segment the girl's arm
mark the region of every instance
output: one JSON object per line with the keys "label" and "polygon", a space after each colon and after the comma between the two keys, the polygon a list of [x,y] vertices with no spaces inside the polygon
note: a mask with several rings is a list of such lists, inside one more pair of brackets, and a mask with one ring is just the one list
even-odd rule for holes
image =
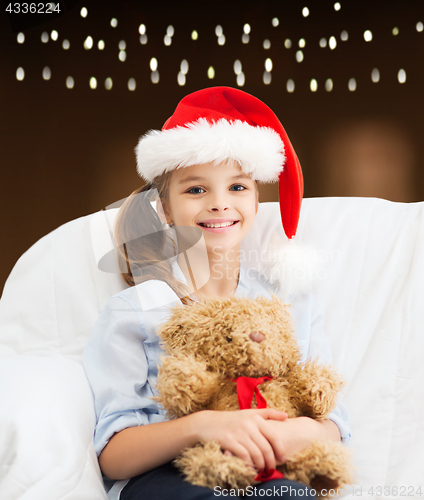
{"label": "girl's arm", "polygon": [[192,446],[201,441],[215,440],[219,442],[223,450],[227,450],[240,458],[253,465],[259,470],[267,469],[276,467],[275,450],[266,436],[269,432],[267,425],[270,421],[282,423],[287,418],[287,414],[273,409],[248,410],[224,412],[216,411],[201,411],[178,419],[133,427],[122,430],[113,436],[100,454],[99,463],[104,475],[111,479],[126,479],[151,470],[173,459],[186,447]]}
{"label": "girl's arm", "polygon": [[[329,338],[326,334],[324,325],[325,321],[324,314],[315,297],[311,294],[306,294],[295,299],[292,298],[293,303],[291,311],[297,326],[296,332],[299,339],[302,355],[302,361],[318,359],[320,363],[330,365],[332,364],[332,357],[331,346]],[[346,408],[339,400],[336,407],[332,411],[327,419],[333,422],[338,428],[343,444],[349,444],[351,437],[351,430],[349,424],[349,414]],[[305,310],[310,312],[305,314]]]}

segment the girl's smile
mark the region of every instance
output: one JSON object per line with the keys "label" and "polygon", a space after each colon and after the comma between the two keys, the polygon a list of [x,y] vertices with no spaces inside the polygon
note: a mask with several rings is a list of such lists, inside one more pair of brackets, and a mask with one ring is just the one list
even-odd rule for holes
{"label": "girl's smile", "polygon": [[253,224],[258,206],[258,191],[256,183],[249,174],[244,173],[238,163],[233,160],[229,160],[218,164],[210,163],[176,169],[172,173],[169,190],[168,203],[164,205],[164,209],[168,223],[172,221],[175,226],[192,226],[200,228],[203,233],[208,251],[221,252],[234,249],[238,249],[241,241],[248,233]]}
{"label": "girl's smile", "polygon": [[239,223],[239,220],[226,219],[211,219],[197,223],[201,228],[207,231],[216,232],[224,232],[228,231],[235,225]]}

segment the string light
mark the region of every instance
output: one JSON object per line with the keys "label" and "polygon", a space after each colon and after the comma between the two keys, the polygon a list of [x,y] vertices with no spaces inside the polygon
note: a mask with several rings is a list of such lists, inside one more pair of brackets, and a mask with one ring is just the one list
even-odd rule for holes
{"label": "string light", "polygon": [[138,29],[140,35],[144,35],[146,32],[146,26],[144,24],[140,24],[139,29],[139,31]]}
{"label": "string light", "polygon": [[301,38],[298,43],[298,45],[300,48],[304,48],[306,44],[306,43],[305,39]]}
{"label": "string light", "polygon": [[122,51],[124,51],[126,48],[126,42],[123,40],[121,40],[118,45],[119,49]]}
{"label": "string light", "polygon": [[263,75],[263,81],[265,85],[269,85],[271,82],[272,77],[271,72],[265,71]]}
{"label": "string light", "polygon": [[318,84],[316,80],[317,79],[311,79],[310,84],[310,89],[312,92],[316,92],[318,88]]}
{"label": "string light", "polygon": [[198,32],[195,30],[193,30],[191,34],[192,41],[193,40],[197,40],[198,38]]}
{"label": "string light", "polygon": [[329,46],[331,50],[334,50],[337,46],[337,41],[335,37],[333,36],[331,36],[329,40]]}
{"label": "string light", "polygon": [[266,39],[267,40],[264,40],[263,44],[263,48],[267,50],[268,49],[271,47],[271,43],[270,40]]}
{"label": "string light", "polygon": [[184,73],[180,71],[178,74],[177,79],[177,81],[180,86],[184,86],[186,82],[186,77]]}
{"label": "string light", "polygon": [[157,59],[153,57],[150,61],[150,68],[152,72],[154,72],[156,71],[158,67],[158,63]]}
{"label": "string light", "polygon": [[103,40],[99,40],[98,43],[98,50],[104,50],[105,46],[105,42]]}
{"label": "string light", "polygon": [[424,26],[422,22],[418,22],[416,25],[416,28],[417,32],[422,32],[424,28]]}
{"label": "string light", "polygon": [[331,78],[330,78],[326,80],[325,85],[325,89],[327,92],[331,92],[333,88],[333,82]]}
{"label": "string light", "polygon": [[86,7],[82,7],[84,8],[81,8],[80,13],[81,17],[86,18],[88,14],[88,11]]}
{"label": "string light", "polygon": [[24,79],[25,75],[24,69],[21,67],[19,67],[16,72],[16,77],[18,81],[22,81]]}
{"label": "string light", "polygon": [[41,36],[41,39],[42,43],[47,43],[49,39],[49,36],[47,32],[43,32]]}
{"label": "string light", "polygon": [[51,72],[50,68],[46,66],[46,67],[43,68],[42,76],[44,80],[50,80],[51,76]]}
{"label": "string light", "polygon": [[364,36],[364,40],[367,42],[373,41],[372,40],[373,36],[371,31],[370,30],[366,30],[363,35]]}
{"label": "string light", "polygon": [[356,85],[357,87],[356,80],[354,78],[350,78],[348,84],[349,91],[353,92],[354,91],[356,90]]}
{"label": "string light", "polygon": [[404,69],[400,69],[398,73],[398,82],[402,84],[406,82],[406,73]]}
{"label": "string light", "polygon": [[295,84],[293,80],[291,79],[290,79],[287,81],[286,88],[289,93],[293,93],[295,89]]}
{"label": "string light", "polygon": [[97,87],[97,81],[95,77],[91,77],[89,81],[89,85],[91,89],[96,89]]}
{"label": "string light", "polygon": [[345,30],[344,29],[341,33],[340,37],[342,41],[347,41],[348,39],[348,32]]}
{"label": "string light", "polygon": [[181,63],[180,66],[180,72],[185,75],[186,74],[188,73],[189,68],[188,61],[184,59]]}
{"label": "string light", "polygon": [[207,75],[209,79],[214,79],[215,75],[215,71],[212,65],[208,68]]}
{"label": "string light", "polygon": [[24,43],[25,39],[25,37],[24,33],[20,32],[19,34],[18,32],[17,38],[17,42],[20,44]]}
{"label": "string light", "polygon": [[302,10],[302,13],[303,17],[308,17],[310,12],[308,11],[310,10],[306,7],[305,6]]}
{"label": "string light", "polygon": [[159,81],[159,72],[156,70],[151,73],[151,79],[152,83],[157,84]]}
{"label": "string light", "polygon": [[233,68],[236,75],[240,74],[242,70],[242,65],[240,61],[238,60],[237,59],[234,63]]}
{"label": "string light", "polygon": [[93,44],[93,38],[90,36],[89,36],[85,39],[84,43],[84,47],[86,50],[90,50],[92,48]]}
{"label": "string light", "polygon": [[338,2],[334,4],[334,8],[337,12],[338,11],[341,9],[341,4]]}
{"label": "string light", "polygon": [[326,38],[321,38],[319,42],[319,44],[321,48],[325,48],[327,46],[327,42]]}
{"label": "string light", "polygon": [[110,24],[113,28],[117,27],[118,23],[118,20],[116,18],[112,18],[110,22]]}
{"label": "string light", "polygon": [[243,28],[243,30],[245,34],[249,34],[251,30],[251,29],[250,25],[246,23]]}
{"label": "string light", "polygon": [[136,82],[134,78],[130,78],[128,81],[128,88],[130,91],[134,91],[136,88]]}
{"label": "string light", "polygon": [[113,85],[113,83],[112,78],[108,77],[107,79],[106,77],[105,83],[105,87],[107,90],[111,90]]}
{"label": "string light", "polygon": [[378,69],[376,68],[374,68],[371,73],[371,78],[374,83],[375,83],[379,82],[380,78],[380,73]]}
{"label": "string light", "polygon": [[64,50],[68,50],[70,48],[70,44],[69,40],[65,39],[62,43],[62,47]]}
{"label": "string light", "polygon": [[299,49],[296,53],[296,59],[298,63],[299,61],[299,63],[303,61],[304,57],[303,52],[300,50]]}
{"label": "string light", "polygon": [[277,27],[279,24],[279,19],[276,17],[275,16],[272,20],[272,25],[273,27]]}
{"label": "string light", "polygon": [[52,40],[55,41],[57,41],[58,37],[59,36],[57,31],[56,30],[52,30],[51,35],[50,35]]}
{"label": "string light", "polygon": [[271,59],[269,58],[267,58],[265,62],[265,68],[266,72],[271,72],[273,67],[273,64]]}
{"label": "string light", "polygon": [[170,24],[167,28],[166,34],[164,38],[164,43],[166,46],[170,46],[172,42],[172,37],[174,33],[174,27],[171,25]]}
{"label": "string light", "polygon": [[126,58],[126,54],[125,50],[120,50],[122,51],[119,51],[118,57],[121,62],[125,62]]}
{"label": "string light", "polygon": [[241,72],[241,73],[237,75],[237,85],[240,86],[244,86],[245,80],[245,76],[243,72]]}
{"label": "string light", "polygon": [[392,31],[392,35],[397,36],[399,33],[399,29],[398,27],[394,27]]}
{"label": "string light", "polygon": [[292,43],[290,39],[286,39],[284,43],[285,47],[285,48],[290,49],[292,45]]}
{"label": "string light", "polygon": [[73,77],[69,76],[68,76],[66,80],[66,86],[69,90],[70,89],[74,88],[74,81]]}

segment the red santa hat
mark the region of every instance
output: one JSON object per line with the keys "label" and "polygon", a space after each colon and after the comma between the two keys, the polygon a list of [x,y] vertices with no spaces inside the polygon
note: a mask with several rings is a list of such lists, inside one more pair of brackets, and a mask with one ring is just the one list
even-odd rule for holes
{"label": "red santa hat", "polygon": [[[282,125],[272,110],[259,99],[243,91],[228,87],[211,87],[189,94],[180,101],[173,114],[165,123],[161,131],[153,129],[141,137],[136,148],[138,174],[149,183],[157,176],[174,169],[212,162],[219,163],[228,159],[237,161],[244,172],[250,174],[253,179],[262,182],[279,182],[279,202],[283,228],[288,239],[294,238],[298,224],[303,193],[303,178],[300,163],[289,139]],[[280,281],[275,276],[276,268],[280,269],[277,274],[287,274],[288,261],[293,259],[280,253],[270,260],[276,261],[270,276],[271,281]],[[299,267],[297,254],[295,266]]]}

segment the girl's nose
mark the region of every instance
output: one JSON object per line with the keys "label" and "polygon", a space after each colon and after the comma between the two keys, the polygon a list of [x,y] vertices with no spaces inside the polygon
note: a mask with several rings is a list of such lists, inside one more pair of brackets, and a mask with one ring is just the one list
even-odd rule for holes
{"label": "girl's nose", "polygon": [[256,341],[254,342],[261,343],[265,338],[265,336],[260,332],[251,332],[249,336],[251,340]]}
{"label": "girl's nose", "polygon": [[211,206],[211,210],[215,212],[224,211],[228,209],[229,205],[228,200],[225,199],[225,197],[217,197],[213,200],[212,201]]}
{"label": "girl's nose", "polygon": [[228,207],[227,206],[223,206],[221,207],[216,205],[210,210],[215,211],[224,211],[228,209]]}

